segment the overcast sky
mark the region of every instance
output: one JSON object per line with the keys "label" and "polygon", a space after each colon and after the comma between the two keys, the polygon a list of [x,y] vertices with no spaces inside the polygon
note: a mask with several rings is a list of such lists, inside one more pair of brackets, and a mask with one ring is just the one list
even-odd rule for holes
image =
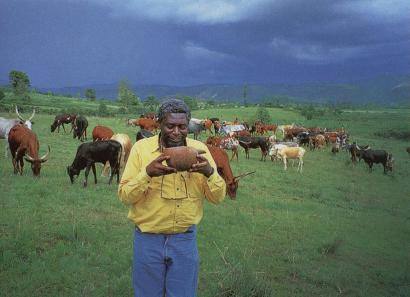
{"label": "overcast sky", "polygon": [[344,81],[390,74],[410,74],[410,0],[404,0],[233,0],[64,0],[0,0],[0,82],[8,81],[8,72],[14,69],[27,72],[34,87],[82,86],[91,84],[112,83],[125,79],[137,84],[189,85],[211,83],[229,83],[240,84],[319,81]]}

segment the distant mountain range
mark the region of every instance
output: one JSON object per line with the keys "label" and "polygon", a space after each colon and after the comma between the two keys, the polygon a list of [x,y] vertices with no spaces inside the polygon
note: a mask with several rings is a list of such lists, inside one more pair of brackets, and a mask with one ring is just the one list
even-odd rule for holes
{"label": "distant mountain range", "polygon": [[[339,83],[315,83],[293,84],[247,84],[246,101],[250,103],[255,103],[264,101],[268,99],[279,100],[290,100],[305,102],[310,102],[323,103],[327,102],[352,103],[374,103],[386,105],[394,104],[410,104],[410,75],[403,76],[385,76],[351,82]],[[232,102],[244,102],[244,85],[216,84],[199,85],[182,87],[161,85],[134,85],[133,90],[140,98],[145,99],[149,96],[152,95],[161,100],[161,99],[178,96],[188,96],[204,100],[213,100],[219,102],[223,101]],[[40,91],[46,92],[50,91],[56,94],[78,96],[84,96],[85,89],[92,88],[96,90],[97,98],[101,98],[113,100],[117,99],[118,88],[118,84],[106,84],[102,85],[95,85],[45,89],[43,88],[36,88]]]}

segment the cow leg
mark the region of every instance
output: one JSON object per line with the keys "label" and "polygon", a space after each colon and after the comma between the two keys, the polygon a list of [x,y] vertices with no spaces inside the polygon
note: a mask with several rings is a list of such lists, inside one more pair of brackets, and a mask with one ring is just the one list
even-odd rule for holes
{"label": "cow leg", "polygon": [[92,171],[94,175],[94,179],[96,185],[97,184],[96,171],[95,163],[92,163]]}
{"label": "cow leg", "polygon": [[87,184],[89,172],[91,168],[91,164],[88,163],[85,170],[85,179],[83,185],[85,187],[87,187]]}
{"label": "cow leg", "polygon": [[66,133],[65,126],[64,128],[64,124],[63,122],[62,127],[64,131],[64,133]]}
{"label": "cow leg", "polygon": [[17,165],[18,167],[16,159],[13,157],[12,160],[12,162],[14,170],[14,174],[17,174],[18,173],[18,169]]}
{"label": "cow leg", "polygon": [[24,162],[22,157],[19,161],[21,162],[19,162],[20,164],[20,175],[23,175],[23,172]]}
{"label": "cow leg", "polygon": [[286,156],[283,156],[284,168],[284,170],[287,170],[287,160]]}
{"label": "cow leg", "polygon": [[303,167],[303,159],[301,158],[299,158],[298,170],[301,174],[302,173]]}

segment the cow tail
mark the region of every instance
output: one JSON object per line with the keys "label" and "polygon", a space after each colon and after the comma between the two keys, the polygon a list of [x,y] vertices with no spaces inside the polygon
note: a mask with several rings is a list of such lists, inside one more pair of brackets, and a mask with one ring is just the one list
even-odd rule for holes
{"label": "cow tail", "polygon": [[116,166],[118,171],[118,175],[119,173],[121,164],[122,154],[122,145],[120,145],[120,148],[118,154],[117,162]]}

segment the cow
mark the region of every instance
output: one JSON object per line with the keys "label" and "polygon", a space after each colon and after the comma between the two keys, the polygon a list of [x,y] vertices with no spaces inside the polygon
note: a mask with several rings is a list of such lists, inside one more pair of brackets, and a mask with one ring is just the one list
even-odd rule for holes
{"label": "cow", "polygon": [[138,141],[142,139],[147,138],[154,136],[154,134],[150,131],[142,129],[141,129],[137,132],[136,137],[136,141]]}
{"label": "cow", "polygon": [[285,133],[287,129],[294,128],[296,126],[293,122],[292,124],[286,124],[277,126],[277,130],[282,134],[282,138],[285,138]]}
{"label": "cow", "polygon": [[93,141],[104,140],[106,140],[111,139],[111,138],[114,134],[111,128],[99,125],[95,126],[92,132],[92,137]]}
{"label": "cow", "polygon": [[66,132],[64,124],[70,124],[71,122],[72,126],[70,132],[70,134],[73,129],[73,125],[76,115],[77,114],[69,114],[65,113],[65,114],[56,115],[54,120],[50,128],[51,132],[54,132],[57,128],[57,132],[58,134],[61,125],[64,131],[65,132]]}
{"label": "cow", "polygon": [[206,134],[208,130],[212,135],[213,133],[211,129],[213,124],[213,123],[210,119],[206,119],[203,121],[203,125],[205,129]]}
{"label": "cow", "polygon": [[23,125],[17,125],[10,129],[8,137],[8,142],[10,149],[12,157],[12,162],[14,169],[14,174],[20,173],[22,176],[24,164],[23,157],[27,162],[31,163],[31,168],[34,176],[36,177],[40,176],[41,164],[48,160],[48,156],[50,152],[50,146],[48,146],[48,152],[44,155],[40,159],[38,155],[39,151],[39,142],[37,136],[34,132]]}
{"label": "cow", "polygon": [[228,136],[223,137],[209,136],[205,144],[210,145],[218,147],[222,149],[228,150],[232,150],[232,155],[230,161],[236,156],[237,162],[238,160],[238,150],[239,144],[238,140],[234,137]]}
{"label": "cow", "polygon": [[357,142],[353,142],[353,144],[349,145],[348,144],[348,149],[351,155],[351,157],[352,163],[356,163],[358,159],[360,161],[361,158],[364,151],[370,149],[370,146],[368,145],[364,146],[360,146],[355,143]]}
{"label": "cow", "polygon": [[341,141],[339,140],[335,142],[332,145],[331,153],[332,152],[334,154],[338,153],[340,149],[340,145]]}
{"label": "cow", "polygon": [[309,138],[309,145],[311,150],[319,149],[323,148],[326,143],[326,141],[324,135],[320,134],[316,134],[318,135],[310,135]]}
{"label": "cow", "polygon": [[297,136],[299,134],[303,132],[307,132],[307,129],[302,127],[292,127],[294,128],[289,128],[285,129],[285,134],[284,138],[285,142],[287,140],[293,141]]}
{"label": "cow", "polygon": [[[115,134],[111,137],[111,141],[112,140],[118,141],[121,144],[122,148],[122,152],[120,160],[120,169],[124,167],[128,159],[132,145],[131,140],[127,134],[123,134],[119,133],[121,134]],[[102,171],[102,176],[108,176],[109,164],[110,163],[106,162]]]}
{"label": "cow", "polygon": [[283,148],[288,147],[286,144],[278,143],[276,143],[272,145],[269,150],[269,156],[271,156],[271,160],[272,162],[278,158],[278,151]]}
{"label": "cow", "polygon": [[255,171],[243,174],[239,176],[234,177],[232,171],[227,153],[223,149],[207,144],[207,146],[216,164],[219,175],[225,180],[226,186],[227,195],[233,200],[235,201],[238,187],[239,179],[247,175],[254,173]]}
{"label": "cow", "polygon": [[306,151],[304,148],[300,147],[285,147],[278,150],[277,153],[282,159],[284,164],[284,170],[287,170],[287,159],[297,159],[299,160],[298,165],[298,169],[296,170],[302,173],[303,167],[303,157]]}
{"label": "cow", "polygon": [[194,135],[194,139],[196,140],[201,131],[205,130],[205,128],[202,122],[197,122],[196,119],[192,119],[189,121],[188,128],[188,132],[189,134],[193,133]]}
{"label": "cow", "polygon": [[376,150],[368,149],[361,152],[361,156],[366,163],[367,163],[369,167],[369,171],[371,172],[374,163],[381,163],[383,166],[384,170],[384,174],[387,174],[387,171],[393,171],[393,165],[394,159],[392,155],[393,154],[388,153],[384,150]]}
{"label": "cow", "polygon": [[88,177],[90,169],[93,171],[95,184],[97,183],[95,163],[99,162],[104,164],[108,161],[111,167],[111,173],[109,183],[110,185],[115,173],[117,176],[117,185],[119,182],[119,173],[120,161],[122,153],[122,148],[120,143],[114,140],[102,140],[102,141],[83,143],[78,147],[76,155],[71,166],[67,166],[67,172],[70,178],[71,183],[74,184],[74,176],[78,176],[81,170],[85,168],[85,177],[83,186],[87,188]]}
{"label": "cow", "polygon": [[268,147],[269,147],[267,138],[263,137],[239,137],[239,143],[245,150],[245,154],[247,159],[249,159],[249,149],[254,148],[260,148],[261,150],[261,157],[260,161],[266,161],[266,157],[268,153]]}
{"label": "cow", "polygon": [[84,116],[80,115],[78,116],[77,116],[74,122],[73,129],[73,138],[75,139],[76,137],[82,142],[87,139],[87,133],[88,121]]}
{"label": "cow", "polygon": [[4,139],[6,140],[5,147],[5,156],[7,159],[9,146],[7,142],[10,129],[14,126],[17,125],[23,125],[27,127],[27,128],[31,130],[34,123],[32,120],[35,114],[35,109],[33,109],[33,112],[31,116],[26,120],[19,114],[17,106],[15,106],[15,111],[18,117],[18,119],[7,119],[0,117],[0,139]]}
{"label": "cow", "polygon": [[134,125],[137,126],[138,126],[142,129],[147,130],[152,132],[156,132],[159,128],[159,124],[157,120],[149,118],[139,118],[134,121]]}

